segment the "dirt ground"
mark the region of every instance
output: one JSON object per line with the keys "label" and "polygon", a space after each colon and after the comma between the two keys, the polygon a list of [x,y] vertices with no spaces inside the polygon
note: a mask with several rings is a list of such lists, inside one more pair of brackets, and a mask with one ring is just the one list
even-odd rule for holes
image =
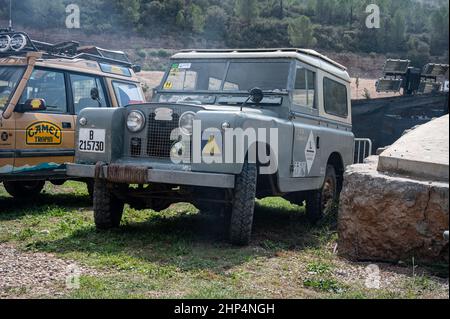
{"label": "dirt ground", "polygon": [[62,186],[47,185],[42,195],[33,201],[13,200],[0,185],[0,298],[71,298],[80,299],[103,298],[111,299],[136,298],[216,298],[220,299],[241,298],[284,298],[295,299],[334,298],[445,299],[449,299],[448,265],[424,265],[407,261],[396,264],[352,262],[338,257],[337,235],[333,216],[316,226],[307,224],[303,208],[291,204],[279,198],[269,198],[257,203],[256,208],[253,239],[250,246],[241,248],[232,247],[227,242],[225,229],[219,217],[199,213],[195,207],[185,204],[177,204],[160,213],[151,210],[137,211],[126,207],[121,229],[101,233],[95,229],[91,204],[84,184],[69,182]]}
{"label": "dirt ground", "polygon": [[375,98],[380,98],[387,97],[398,96],[401,94],[399,93],[380,93],[376,92],[376,87],[375,87],[377,79],[370,79],[360,78],[359,80],[359,84],[357,87],[357,80],[356,78],[352,78],[351,86],[352,100],[361,99],[366,99],[365,92],[366,88],[369,93],[370,98],[374,99]]}

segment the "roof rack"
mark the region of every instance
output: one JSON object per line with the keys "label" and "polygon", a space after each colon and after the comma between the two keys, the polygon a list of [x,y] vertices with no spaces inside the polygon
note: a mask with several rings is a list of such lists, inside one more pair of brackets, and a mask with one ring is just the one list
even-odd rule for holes
{"label": "roof rack", "polygon": [[196,50],[198,49],[184,50],[179,51],[182,53],[242,53],[250,53],[254,52],[261,53],[287,52],[298,53],[308,55],[321,60],[327,63],[331,64],[340,69],[345,71],[348,69],[342,65],[320,53],[314,50],[307,49],[293,48],[270,48],[268,49],[204,49]]}
{"label": "roof rack", "polygon": [[51,59],[83,59],[95,61],[101,63],[113,64],[130,68],[139,73],[140,67],[132,64],[124,51],[115,51],[99,48],[94,46],[80,47],[79,42],[73,41],[69,41],[53,44],[33,40],[24,32],[15,32],[9,29],[0,29],[0,57],[24,56],[30,52],[42,52],[44,58]]}

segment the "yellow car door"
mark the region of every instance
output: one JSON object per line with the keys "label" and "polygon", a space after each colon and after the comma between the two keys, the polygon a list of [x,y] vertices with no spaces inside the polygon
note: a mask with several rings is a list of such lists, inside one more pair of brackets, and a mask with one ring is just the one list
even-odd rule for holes
{"label": "yellow car door", "polygon": [[14,163],[15,152],[14,147],[15,149],[15,136],[14,138],[15,125],[14,121],[3,121],[0,124],[0,174],[8,174],[12,172]]}
{"label": "yellow car door", "polygon": [[14,174],[30,174],[47,171],[55,177],[59,173],[63,176],[65,172],[64,163],[73,161],[74,153],[74,132],[75,122],[73,113],[70,108],[70,93],[67,89],[68,77],[63,71],[43,68],[35,68],[19,102],[19,106],[24,104],[31,99],[42,99],[45,103],[46,109],[39,111],[20,112],[20,106],[13,115],[15,123],[16,154],[14,161]]}
{"label": "yellow car door", "polygon": [[6,108],[11,97],[25,70],[25,68],[20,66],[1,65],[0,68],[0,175],[12,173],[13,169],[15,153],[15,122],[10,120],[3,119],[2,114]]}

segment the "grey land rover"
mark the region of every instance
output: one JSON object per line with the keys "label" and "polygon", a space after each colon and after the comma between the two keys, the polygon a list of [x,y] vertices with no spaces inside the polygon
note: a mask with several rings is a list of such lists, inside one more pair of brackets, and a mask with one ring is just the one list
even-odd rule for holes
{"label": "grey land rover", "polygon": [[97,228],[106,229],[119,227],[125,203],[136,209],[150,208],[160,212],[176,202],[190,202],[202,211],[220,212],[226,218],[231,244],[247,245],[251,238],[255,199],[273,196],[281,196],[295,204],[306,205],[307,216],[314,222],[320,219],[339,198],[345,167],[353,163],[354,139],[351,120],[350,79],[345,67],[314,51],[301,49],[266,49],[262,50],[207,50],[183,51],[173,56],[160,86],[154,90],[153,102],[114,109],[84,109],[79,116],[77,132],[78,145],[75,164],[68,164],[68,173],[72,176],[95,179],[94,198],[94,214]]}

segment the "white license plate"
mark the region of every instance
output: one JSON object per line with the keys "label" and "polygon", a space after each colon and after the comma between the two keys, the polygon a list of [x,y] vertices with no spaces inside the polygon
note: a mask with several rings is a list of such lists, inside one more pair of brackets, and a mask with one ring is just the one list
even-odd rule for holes
{"label": "white license plate", "polygon": [[80,152],[105,153],[105,129],[80,129],[79,134],[79,142],[78,147]]}

